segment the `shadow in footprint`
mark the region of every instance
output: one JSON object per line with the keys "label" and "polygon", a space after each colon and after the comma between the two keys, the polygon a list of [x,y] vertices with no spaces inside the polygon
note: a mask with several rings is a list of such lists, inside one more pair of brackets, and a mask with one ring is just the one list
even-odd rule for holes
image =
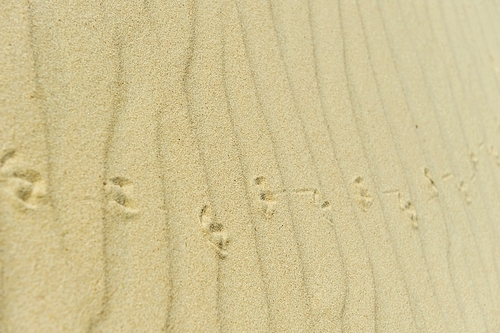
{"label": "shadow in footprint", "polygon": [[111,212],[121,214],[128,218],[132,217],[138,214],[139,210],[137,209],[136,204],[133,198],[133,191],[134,189],[133,182],[128,179],[124,177],[113,177],[104,182],[106,196],[108,200],[108,207]]}

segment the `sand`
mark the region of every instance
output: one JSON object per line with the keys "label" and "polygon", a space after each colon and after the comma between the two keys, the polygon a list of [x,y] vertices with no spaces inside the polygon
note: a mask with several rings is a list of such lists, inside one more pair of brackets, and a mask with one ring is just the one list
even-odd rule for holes
{"label": "sand", "polygon": [[499,1],[427,0],[223,0],[37,1],[3,0],[0,7],[0,332],[253,332],[446,332],[451,333],[500,332],[500,21]]}

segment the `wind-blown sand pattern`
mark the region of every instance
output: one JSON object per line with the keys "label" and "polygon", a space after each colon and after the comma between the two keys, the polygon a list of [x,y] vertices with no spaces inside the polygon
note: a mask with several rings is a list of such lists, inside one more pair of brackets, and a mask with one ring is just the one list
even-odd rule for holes
{"label": "wind-blown sand pattern", "polygon": [[500,19],[499,1],[238,0],[24,1],[4,0],[0,8],[0,332],[338,332],[462,332],[500,333]]}

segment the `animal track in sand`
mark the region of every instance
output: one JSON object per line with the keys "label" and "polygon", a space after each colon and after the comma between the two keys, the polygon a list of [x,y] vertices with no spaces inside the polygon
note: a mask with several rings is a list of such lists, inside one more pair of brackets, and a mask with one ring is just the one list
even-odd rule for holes
{"label": "animal track in sand", "polygon": [[229,239],[228,234],[223,225],[223,224],[216,222],[212,213],[212,208],[208,205],[206,205],[202,208],[200,216],[201,228],[203,232],[204,236],[207,240],[209,245],[215,250],[219,257],[223,259],[227,257],[228,253],[227,247],[229,243]]}
{"label": "animal track in sand", "polygon": [[410,200],[406,199],[402,192],[398,190],[390,190],[381,192],[388,195],[392,195],[397,194],[397,199],[398,205],[400,209],[407,217],[409,221],[412,228],[417,229],[418,229],[418,217],[415,206],[413,204]]}
{"label": "animal track in sand", "polygon": [[468,152],[470,163],[471,163],[474,170],[477,171],[478,169],[479,160],[477,156],[473,151],[469,151],[469,154]]}
{"label": "animal track in sand", "polygon": [[410,221],[411,225],[414,229],[418,229],[418,218],[417,213],[415,207],[411,201],[404,198],[401,192],[398,192],[398,200],[400,209],[407,215]]}
{"label": "animal track in sand", "polygon": [[429,169],[428,168],[424,168],[424,175],[428,182],[431,192],[431,199],[432,199],[438,196],[438,190],[436,185],[432,177]]}
{"label": "animal track in sand", "polygon": [[496,164],[496,165],[500,167],[500,156],[498,152],[495,147],[491,145],[492,146],[488,146],[487,150],[490,155],[493,159]]}
{"label": "animal track in sand", "polygon": [[266,218],[271,218],[274,213],[275,213],[277,204],[276,200],[275,193],[269,189],[267,182],[265,177],[260,176],[254,179],[254,183],[258,188],[259,201],[261,206],[261,210]]}
{"label": "animal track in sand", "polygon": [[449,173],[444,174],[441,178],[442,178],[443,181],[446,181],[452,178],[453,176],[453,174],[449,172]]}
{"label": "animal track in sand", "polygon": [[458,186],[463,198],[466,204],[470,204],[472,201],[469,192],[468,188],[468,184],[464,181],[460,181],[459,185]]}
{"label": "animal track in sand", "polygon": [[272,217],[276,210],[277,202],[277,198],[285,194],[302,195],[310,196],[310,202],[321,210],[322,216],[327,222],[333,223],[328,211],[331,209],[331,205],[329,201],[323,199],[322,196],[318,190],[313,188],[309,188],[286,190],[286,189],[275,191],[271,190],[268,185],[265,177],[259,176],[254,179],[254,183],[257,188],[258,197],[261,207],[261,211],[266,218],[268,219]]}
{"label": "animal track in sand", "polygon": [[46,183],[39,172],[34,169],[27,167],[17,156],[15,149],[6,149],[0,156],[0,187],[19,203],[21,203],[23,208],[34,209],[39,205],[45,202],[46,194]]}
{"label": "animal track in sand", "polygon": [[136,206],[133,196],[133,191],[134,189],[133,182],[128,179],[124,177],[113,177],[104,182],[105,192],[108,202],[108,208],[113,212],[122,214],[129,218],[137,215],[139,211]]}
{"label": "animal track in sand", "polygon": [[360,176],[359,175],[352,183],[353,188],[355,193],[355,199],[358,204],[361,208],[362,210],[367,211],[370,206],[372,205],[373,199],[373,198],[369,192],[364,182],[364,179]]}

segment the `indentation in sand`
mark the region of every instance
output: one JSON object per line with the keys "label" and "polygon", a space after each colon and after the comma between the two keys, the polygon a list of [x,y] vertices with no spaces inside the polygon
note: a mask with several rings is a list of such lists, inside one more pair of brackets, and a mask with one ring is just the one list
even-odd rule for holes
{"label": "indentation in sand", "polygon": [[229,239],[228,234],[223,224],[215,221],[212,211],[211,207],[209,205],[205,205],[201,211],[200,217],[201,227],[204,235],[207,240],[210,247],[214,249],[221,259],[228,257],[228,249]]}
{"label": "indentation in sand", "polygon": [[425,177],[428,181],[428,187],[430,188],[431,194],[431,199],[432,199],[438,196],[438,190],[436,185],[434,181],[430,171],[428,168],[424,168],[424,175]]}
{"label": "indentation in sand", "polygon": [[122,214],[126,217],[130,218],[138,214],[139,210],[136,206],[133,196],[134,185],[132,181],[124,177],[117,176],[109,179],[102,184],[105,186],[105,192],[108,202],[108,207],[111,212]]}
{"label": "indentation in sand", "polygon": [[357,203],[361,208],[362,210],[367,211],[370,206],[372,205],[373,199],[364,182],[364,179],[360,176],[359,175],[352,183],[355,195],[355,199]]}
{"label": "indentation in sand", "polygon": [[329,210],[331,210],[331,205],[329,201],[324,199],[322,194],[317,189],[313,188],[292,189],[290,190],[285,189],[281,190],[272,190],[268,187],[266,178],[263,176],[259,176],[254,179],[254,183],[258,190],[258,194],[261,205],[261,211],[267,219],[271,218],[276,211],[277,203],[277,199],[281,196],[285,194],[310,196],[310,203],[320,209],[323,218],[330,223],[332,223],[332,219],[329,215]]}
{"label": "indentation in sand", "polygon": [[46,196],[46,183],[39,172],[36,170],[27,166],[17,154],[15,149],[7,149],[1,154],[0,161],[0,187],[7,192],[17,203],[21,204],[19,207],[34,209],[39,205],[43,203]]}

